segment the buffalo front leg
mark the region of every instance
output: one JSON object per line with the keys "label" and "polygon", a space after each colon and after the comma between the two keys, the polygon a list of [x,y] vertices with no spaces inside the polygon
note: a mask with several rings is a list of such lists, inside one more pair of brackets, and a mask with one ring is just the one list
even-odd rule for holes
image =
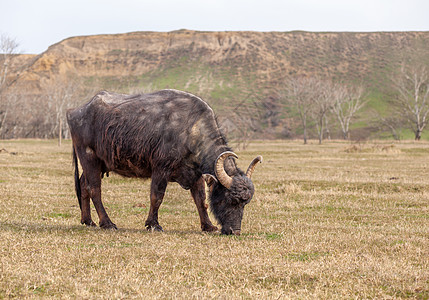
{"label": "buffalo front leg", "polygon": [[219,230],[218,229],[218,228],[212,224],[208,215],[207,210],[207,205],[205,202],[206,197],[205,190],[205,185],[203,177],[201,177],[194,185],[191,189],[191,194],[193,198],[197,208],[199,214],[201,225],[201,227],[202,231],[206,231],[210,232]]}
{"label": "buffalo front leg", "polygon": [[87,187],[85,176],[83,174],[80,178],[81,192],[81,197],[80,202],[81,200],[81,207],[80,205],[81,211],[81,224],[84,224],[88,226],[96,226],[91,217],[90,204],[90,196]]}
{"label": "buffalo front leg", "polygon": [[154,231],[163,231],[162,227],[158,224],[158,211],[163,199],[168,182],[165,178],[161,178],[156,176],[152,176],[151,188],[150,195],[150,208],[148,217],[145,223],[147,230]]}

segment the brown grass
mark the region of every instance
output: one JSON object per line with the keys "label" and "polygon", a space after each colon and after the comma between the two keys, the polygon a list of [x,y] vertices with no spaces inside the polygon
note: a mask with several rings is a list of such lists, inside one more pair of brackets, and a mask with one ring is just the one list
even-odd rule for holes
{"label": "brown grass", "polygon": [[160,221],[165,233],[150,233],[145,231],[144,224],[148,209],[149,181],[125,179],[114,175],[103,181],[104,202],[112,219],[120,229],[114,232],[81,226],[79,208],[74,194],[70,146],[69,142],[58,149],[55,141],[21,141],[0,141],[0,147],[9,150],[0,154],[0,298],[82,298],[89,299],[112,298],[219,298],[223,299],[238,298],[406,298],[429,299],[429,144],[408,142],[367,145],[365,149],[394,149],[394,151],[347,151],[352,145],[343,142],[303,145],[299,142],[253,142],[247,151],[239,152],[239,165],[245,168],[252,157],[262,153],[265,162],[254,172],[256,195],[246,209],[240,238],[200,233],[198,214],[189,193],[174,184],[169,185],[160,213]]}

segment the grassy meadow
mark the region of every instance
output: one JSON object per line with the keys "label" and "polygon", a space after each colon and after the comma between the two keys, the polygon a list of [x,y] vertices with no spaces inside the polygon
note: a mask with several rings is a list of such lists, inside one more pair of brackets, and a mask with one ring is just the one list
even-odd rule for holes
{"label": "grassy meadow", "polygon": [[[170,184],[160,211],[159,219],[165,233],[147,232],[144,227],[149,207],[149,181],[126,179],[114,174],[103,180],[103,201],[112,220],[120,230],[103,230],[80,225],[80,212],[74,189],[70,140],[58,148],[56,141],[36,140],[0,141],[0,169],[0,298],[58,298],[101,299],[105,298],[218,299],[283,299],[406,298],[429,299],[429,142],[371,142],[360,144],[335,141],[319,144],[303,145],[301,141],[252,142],[247,150],[237,151],[239,167],[245,169],[252,158],[260,153],[265,160],[255,171],[253,178],[256,190],[254,198],[246,208],[242,226],[242,235],[238,237],[201,233],[198,214],[189,192],[182,189],[176,184]],[[93,220],[99,222],[93,208]]]}

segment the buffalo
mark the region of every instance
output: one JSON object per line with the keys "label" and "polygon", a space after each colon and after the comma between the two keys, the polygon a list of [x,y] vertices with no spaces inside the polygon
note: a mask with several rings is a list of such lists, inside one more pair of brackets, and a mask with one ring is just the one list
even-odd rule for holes
{"label": "buffalo", "polygon": [[[190,190],[198,211],[202,231],[218,231],[217,227],[212,224],[207,213],[205,181],[209,187],[210,203],[211,210],[221,226],[221,234],[240,234],[244,207],[253,198],[254,188],[251,177],[257,163],[262,161],[262,157],[258,156],[252,161],[245,173],[237,167],[235,160],[237,156],[228,145],[225,137],[220,130],[215,114],[208,104],[200,98],[187,92],[168,89],[146,94],[128,95],[103,91],[98,93],[87,103],[79,107],[67,111],[67,119],[73,143],[73,152],[75,189],[81,211],[81,223],[90,226],[95,226],[90,214],[90,198],[92,200],[99,218],[99,227],[117,229],[105,211],[101,198],[101,179],[111,171],[126,177],[151,178],[149,213],[145,225],[148,230],[163,231],[158,221],[158,211],[163,199],[168,182],[176,182],[185,189]],[[83,170],[79,178],[78,158]]]}

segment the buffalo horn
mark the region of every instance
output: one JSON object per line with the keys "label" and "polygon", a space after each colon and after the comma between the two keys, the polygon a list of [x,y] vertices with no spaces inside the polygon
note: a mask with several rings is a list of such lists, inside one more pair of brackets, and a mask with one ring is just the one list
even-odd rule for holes
{"label": "buffalo horn", "polygon": [[224,163],[225,159],[231,156],[238,158],[238,157],[235,153],[230,151],[226,151],[226,152],[221,153],[216,160],[215,168],[215,172],[218,179],[221,184],[228,189],[230,189],[232,182],[233,179],[227,174],[224,168]]}
{"label": "buffalo horn", "polygon": [[250,179],[253,173],[257,163],[259,162],[263,163],[262,162],[263,159],[261,155],[260,155],[253,159],[253,160],[250,164],[246,172],[246,176]]}

